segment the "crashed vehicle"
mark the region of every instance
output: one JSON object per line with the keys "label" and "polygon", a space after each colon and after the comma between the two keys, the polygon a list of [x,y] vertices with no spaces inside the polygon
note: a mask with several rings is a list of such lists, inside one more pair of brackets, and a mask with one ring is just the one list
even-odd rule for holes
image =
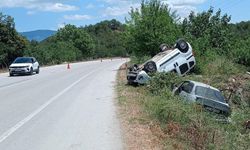
{"label": "crashed vehicle", "polygon": [[160,45],[161,52],[154,56],[154,57],[143,64],[141,66],[135,65],[129,69],[129,71],[127,75],[128,84],[145,84],[150,78],[149,74],[151,73],[160,72],[174,72],[181,76],[183,76],[187,73],[194,68],[195,64],[196,64],[195,59],[191,45],[183,39],[179,39],[176,43],[174,47],[175,48],[170,48],[165,44]]}
{"label": "crashed vehicle", "polygon": [[229,106],[224,97],[219,90],[213,87],[206,84],[189,80],[191,81],[185,81],[175,88],[174,87],[173,93],[176,95],[178,95],[183,98],[189,102],[195,102],[202,106],[207,110],[220,114],[222,114],[226,116],[228,116],[231,114],[231,110]]}

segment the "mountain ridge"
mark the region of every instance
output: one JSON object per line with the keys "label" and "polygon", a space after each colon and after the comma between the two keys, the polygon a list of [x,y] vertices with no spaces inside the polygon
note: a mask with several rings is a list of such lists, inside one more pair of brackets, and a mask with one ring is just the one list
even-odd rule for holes
{"label": "mountain ridge", "polygon": [[23,32],[19,32],[21,35],[26,37],[29,41],[34,40],[40,42],[49,37],[54,35],[57,31],[44,29],[40,29],[42,30],[38,30]]}

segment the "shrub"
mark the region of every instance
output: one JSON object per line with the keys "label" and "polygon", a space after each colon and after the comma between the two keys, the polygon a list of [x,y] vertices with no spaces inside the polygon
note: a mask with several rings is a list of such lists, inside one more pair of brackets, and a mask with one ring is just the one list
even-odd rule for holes
{"label": "shrub", "polygon": [[188,105],[178,97],[174,96],[169,90],[167,90],[160,96],[155,96],[154,98],[150,97],[145,104],[146,108],[150,114],[156,118],[163,123],[172,122],[177,122],[186,123],[190,121],[190,119],[188,116],[188,112],[192,110],[191,106],[189,105]]}
{"label": "shrub", "polygon": [[131,63],[134,64],[141,64],[145,62],[150,59],[152,58],[148,56],[138,57],[132,56],[130,57],[131,59]]}
{"label": "shrub", "polygon": [[166,90],[171,91],[176,83],[180,83],[182,80],[183,79],[179,76],[176,75],[178,74],[172,73],[155,73],[149,82],[148,88],[151,93],[158,95],[164,93]]}

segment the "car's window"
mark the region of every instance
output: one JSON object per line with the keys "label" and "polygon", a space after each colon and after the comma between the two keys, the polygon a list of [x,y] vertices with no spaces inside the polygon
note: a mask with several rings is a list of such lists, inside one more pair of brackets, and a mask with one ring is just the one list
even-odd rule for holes
{"label": "car's window", "polygon": [[191,93],[194,86],[194,84],[190,82],[186,82],[182,84],[184,85],[181,86],[182,91],[184,91],[188,93]]}
{"label": "car's window", "polygon": [[18,58],[13,62],[16,63],[32,63],[32,62],[31,58]]}
{"label": "car's window", "polygon": [[215,100],[222,102],[225,102],[225,100],[222,94],[218,91],[210,88],[199,86],[197,86],[195,90],[195,94],[202,97]]}

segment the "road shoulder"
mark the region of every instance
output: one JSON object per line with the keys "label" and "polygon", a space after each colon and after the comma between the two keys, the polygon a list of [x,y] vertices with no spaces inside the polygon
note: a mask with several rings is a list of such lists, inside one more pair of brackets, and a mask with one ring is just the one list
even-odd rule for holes
{"label": "road shoulder", "polygon": [[128,86],[125,84],[127,83],[126,76],[126,66],[124,63],[120,68],[117,75],[117,83],[116,87],[117,93],[117,109],[121,127],[125,149],[130,150],[141,150],[139,149],[148,150],[158,150],[163,149],[163,142],[162,142],[165,137],[163,132],[160,127],[160,126],[156,121],[152,121],[149,116],[145,114],[143,107],[137,97],[142,97],[141,92],[138,92],[139,88]]}

